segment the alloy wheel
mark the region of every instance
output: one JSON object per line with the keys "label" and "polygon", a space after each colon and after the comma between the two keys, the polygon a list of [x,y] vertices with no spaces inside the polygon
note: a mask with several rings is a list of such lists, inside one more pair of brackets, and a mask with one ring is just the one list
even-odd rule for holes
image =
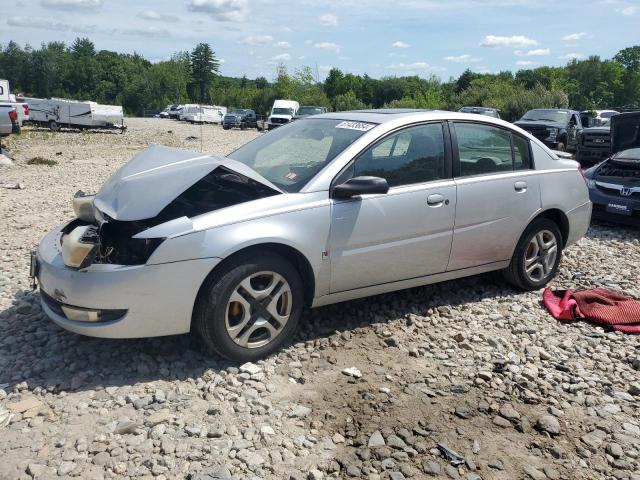
{"label": "alloy wheel", "polygon": [[537,283],[543,281],[552,274],[556,261],[558,253],[558,245],[556,237],[553,232],[546,230],[541,230],[532,237],[528,244],[524,258],[524,266],[525,273],[530,281]]}
{"label": "alloy wheel", "polygon": [[283,330],[291,315],[293,298],[290,285],[282,275],[272,271],[262,271],[248,276],[238,284],[229,298],[225,312],[225,327],[231,339],[237,344],[245,348],[259,348],[273,341]]}

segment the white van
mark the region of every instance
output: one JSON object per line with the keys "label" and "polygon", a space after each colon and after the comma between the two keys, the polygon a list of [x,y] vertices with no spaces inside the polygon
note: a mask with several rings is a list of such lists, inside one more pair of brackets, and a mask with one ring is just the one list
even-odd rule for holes
{"label": "white van", "polygon": [[269,130],[290,122],[297,113],[300,106],[298,102],[293,100],[275,100],[269,117],[267,126]]}

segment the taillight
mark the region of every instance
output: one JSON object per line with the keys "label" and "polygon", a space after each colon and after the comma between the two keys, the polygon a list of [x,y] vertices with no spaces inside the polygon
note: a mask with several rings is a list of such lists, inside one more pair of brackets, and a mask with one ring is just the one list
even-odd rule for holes
{"label": "taillight", "polygon": [[578,169],[583,178],[583,179],[588,186],[588,181],[584,173],[582,166],[578,166],[580,167]]}
{"label": "taillight", "polygon": [[29,114],[29,105],[27,104],[22,104],[23,110],[25,115],[28,116]]}
{"label": "taillight", "polygon": [[15,109],[11,109],[13,110],[9,111],[9,117],[12,122],[12,123],[16,123],[18,120],[18,118],[17,113]]}

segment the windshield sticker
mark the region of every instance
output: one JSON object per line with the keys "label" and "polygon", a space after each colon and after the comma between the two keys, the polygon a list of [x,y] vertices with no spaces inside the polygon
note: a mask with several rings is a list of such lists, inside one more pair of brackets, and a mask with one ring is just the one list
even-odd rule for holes
{"label": "windshield sticker", "polygon": [[344,121],[340,123],[334,128],[348,129],[353,130],[363,131],[367,131],[375,127],[375,124],[366,123],[362,122],[350,121]]}
{"label": "windshield sticker", "polygon": [[284,175],[284,177],[291,181],[294,181],[297,177],[298,175],[294,172],[288,172],[288,173]]}

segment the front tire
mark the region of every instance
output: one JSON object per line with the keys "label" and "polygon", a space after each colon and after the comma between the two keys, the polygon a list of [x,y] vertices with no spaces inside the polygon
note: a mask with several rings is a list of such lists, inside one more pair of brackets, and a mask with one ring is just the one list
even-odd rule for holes
{"label": "front tire", "polygon": [[203,285],[197,299],[193,319],[194,329],[207,347],[230,360],[240,362],[254,361],[269,355],[279,349],[293,335],[302,312],[304,301],[302,280],[296,268],[279,255],[269,253],[261,255],[251,254],[238,256],[209,277]]}
{"label": "front tire", "polygon": [[538,218],[529,225],[521,237],[516,247],[509,267],[503,271],[504,276],[507,281],[519,289],[527,291],[539,289],[545,286],[556,274],[561,258],[563,242],[558,225],[553,221],[546,218]]}

